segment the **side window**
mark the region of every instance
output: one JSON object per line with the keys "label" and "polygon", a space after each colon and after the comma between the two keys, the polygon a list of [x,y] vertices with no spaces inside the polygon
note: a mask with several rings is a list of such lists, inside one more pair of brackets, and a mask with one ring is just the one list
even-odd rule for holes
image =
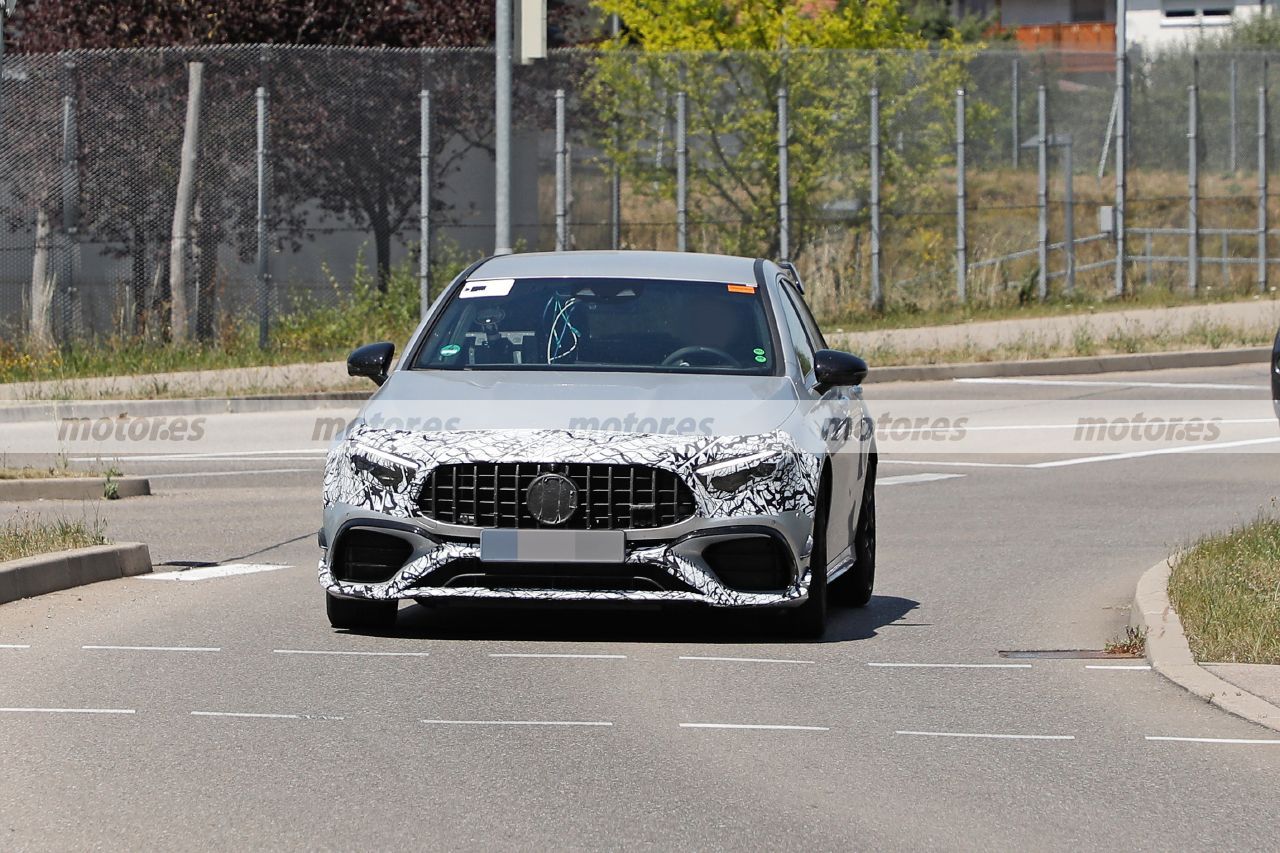
{"label": "side window", "polygon": [[[803,324],[790,299],[785,297],[779,301],[777,308],[787,326],[794,353],[801,368],[806,377],[811,376],[813,371],[814,350],[810,344]],[[786,291],[785,285],[781,290]]]}
{"label": "side window", "polygon": [[818,325],[802,296],[788,284],[784,284],[782,288],[792,302],[808,336],[810,345],[815,349],[826,349],[827,345]]}

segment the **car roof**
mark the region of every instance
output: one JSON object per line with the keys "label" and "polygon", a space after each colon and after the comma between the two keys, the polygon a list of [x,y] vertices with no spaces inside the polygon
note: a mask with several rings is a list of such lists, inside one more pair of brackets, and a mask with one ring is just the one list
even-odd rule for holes
{"label": "car roof", "polygon": [[571,251],[567,252],[509,254],[488,259],[470,273],[469,280],[501,278],[581,278],[586,277],[659,279],[735,283],[754,285],[756,280],[754,271],[756,260],[751,258],[711,254],[649,251]]}

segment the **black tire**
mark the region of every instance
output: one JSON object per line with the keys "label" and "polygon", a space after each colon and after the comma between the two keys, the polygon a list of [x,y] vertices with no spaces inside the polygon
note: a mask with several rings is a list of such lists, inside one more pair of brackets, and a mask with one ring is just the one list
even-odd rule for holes
{"label": "black tire", "polygon": [[399,602],[395,599],[382,601],[342,598],[326,592],[326,609],[328,618],[333,628],[360,631],[378,632],[390,629],[395,623]]}
{"label": "black tire", "polygon": [[833,598],[842,605],[852,607],[864,607],[869,603],[873,592],[875,576],[876,532],[874,480],[869,479],[864,492],[863,503],[856,527],[853,547],[855,563],[832,587]]}
{"label": "black tire", "polygon": [[813,545],[810,556],[811,579],[806,601],[797,607],[791,608],[786,612],[788,633],[796,638],[819,639],[824,635],[826,626],[828,589],[826,565],[826,535],[828,511],[827,493],[825,487],[818,497],[813,526]]}

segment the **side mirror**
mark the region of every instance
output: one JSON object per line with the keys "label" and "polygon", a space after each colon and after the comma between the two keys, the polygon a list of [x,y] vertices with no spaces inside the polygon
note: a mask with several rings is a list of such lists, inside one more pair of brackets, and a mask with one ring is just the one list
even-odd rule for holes
{"label": "side mirror", "polygon": [[379,386],[386,382],[394,358],[395,344],[387,342],[381,342],[363,346],[353,351],[349,356],[347,361],[348,375],[353,376],[362,376],[370,379]]}
{"label": "side mirror", "polygon": [[841,386],[857,386],[862,384],[870,370],[867,363],[860,357],[841,351],[826,349],[815,352],[814,368],[818,391],[822,392],[832,387]]}

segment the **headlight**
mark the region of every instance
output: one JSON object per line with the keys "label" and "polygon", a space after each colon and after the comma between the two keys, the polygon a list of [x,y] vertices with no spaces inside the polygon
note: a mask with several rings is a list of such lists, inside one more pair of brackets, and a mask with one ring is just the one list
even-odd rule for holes
{"label": "headlight", "polygon": [[351,441],[350,446],[351,463],[355,469],[366,473],[385,487],[394,488],[403,486],[420,468],[419,463],[405,457],[379,449],[359,441]]}
{"label": "headlight", "polygon": [[768,450],[709,464],[696,469],[699,478],[711,488],[724,492],[735,492],[755,479],[772,476],[782,458],[782,453],[778,450]]}

